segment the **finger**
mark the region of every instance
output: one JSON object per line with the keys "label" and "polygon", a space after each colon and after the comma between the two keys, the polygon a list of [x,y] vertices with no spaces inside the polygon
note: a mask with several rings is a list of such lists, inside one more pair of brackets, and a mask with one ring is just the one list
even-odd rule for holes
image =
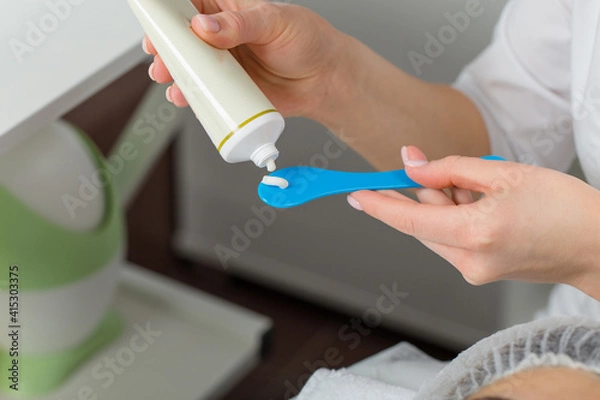
{"label": "finger", "polygon": [[184,107],[188,106],[188,103],[183,94],[177,85],[178,84],[173,84],[167,89],[166,96],[168,100],[174,104],[179,107]]}
{"label": "finger", "polygon": [[410,166],[420,166],[425,165],[429,162],[426,156],[420,149],[415,146],[403,146],[401,150],[401,156],[405,167]]}
{"label": "finger", "polygon": [[422,185],[426,187],[440,189],[445,188],[456,187],[482,193],[486,193],[497,181],[502,180],[505,175],[522,174],[517,164],[508,162],[483,160],[478,158],[455,156],[451,156],[440,160],[432,161],[425,165],[414,167],[406,164],[406,171],[410,178]]}
{"label": "finger", "polygon": [[218,12],[222,10],[217,3],[217,1],[213,0],[192,0],[192,2],[196,8],[200,13],[203,13],[210,14]]}
{"label": "finger", "polygon": [[287,24],[287,19],[282,17],[282,7],[268,2],[256,2],[254,6],[246,9],[225,11],[214,14],[199,14],[192,19],[192,28],[197,35],[208,43],[218,48],[229,49],[245,43],[260,45],[272,42],[286,30]]}
{"label": "finger", "polygon": [[377,192],[379,193],[398,200],[411,202],[416,203],[414,200],[396,191],[392,190],[381,190]]}
{"label": "finger", "polygon": [[221,11],[230,10],[237,10],[249,7],[263,0],[192,0],[192,2],[199,12],[205,14],[213,14]]}
{"label": "finger", "polygon": [[[420,202],[424,204],[445,205],[456,205],[443,191],[435,189],[419,189],[417,195]],[[390,190],[378,191],[378,192],[392,198],[405,201],[410,201],[414,203],[417,203],[409,197],[395,191]]]}
{"label": "finger", "polygon": [[444,191],[435,189],[416,189],[416,194],[419,200],[423,204],[427,204],[445,206],[452,206],[456,204],[448,196]]}
{"label": "finger", "polygon": [[406,234],[413,236],[419,239],[459,247],[466,230],[464,228],[466,222],[463,214],[456,205],[448,206],[422,204],[396,199],[376,192],[366,191],[352,193],[351,197],[356,203],[355,207],[363,210],[368,214],[377,219]]}
{"label": "finger", "polygon": [[452,188],[451,191],[452,195],[452,199],[455,204],[470,204],[474,202],[473,196],[471,191],[463,189],[456,188]]}
{"label": "finger", "polygon": [[158,83],[163,84],[168,83],[174,81],[170,73],[164,63],[160,55],[154,57],[154,61],[151,65],[149,69],[149,73],[150,77]]}
{"label": "finger", "polygon": [[142,42],[142,47],[145,53],[151,55],[156,55],[157,53],[157,51],[152,43],[148,37],[149,36],[145,36]]}
{"label": "finger", "polygon": [[[421,203],[439,205],[454,205],[453,201],[441,190],[431,189],[425,188],[427,189],[419,189],[415,190],[417,197]],[[421,150],[414,146],[404,146],[401,150],[402,159],[405,165],[410,164],[425,165],[428,161],[425,155]]]}

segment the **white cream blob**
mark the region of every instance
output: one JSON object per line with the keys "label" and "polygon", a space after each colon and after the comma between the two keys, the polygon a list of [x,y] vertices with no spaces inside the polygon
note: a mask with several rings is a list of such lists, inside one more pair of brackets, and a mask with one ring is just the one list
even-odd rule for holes
{"label": "white cream blob", "polygon": [[280,188],[281,189],[285,189],[289,187],[289,183],[286,179],[278,177],[266,176],[264,177],[263,178],[262,183],[269,186],[276,186]]}

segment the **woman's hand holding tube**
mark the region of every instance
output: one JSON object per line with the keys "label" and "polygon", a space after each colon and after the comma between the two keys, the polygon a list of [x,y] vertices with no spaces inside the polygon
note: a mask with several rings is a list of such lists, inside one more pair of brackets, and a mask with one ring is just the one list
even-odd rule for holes
{"label": "woman's hand holding tube", "polygon": [[[194,4],[200,12],[192,21],[192,29],[201,39],[218,48],[229,49],[280,112],[287,116],[308,116],[319,107],[318,100],[326,98],[326,93],[335,81],[347,38],[323,19],[304,8],[294,5],[273,3],[261,0],[193,0]],[[144,48],[147,52],[156,56],[150,68],[150,76],[159,83],[170,83],[173,79],[149,39],[145,37]],[[186,106],[187,102],[175,83],[168,90],[167,95],[177,106]]]}
{"label": "woman's hand holding tube", "polygon": [[[489,153],[487,130],[479,111],[467,97],[451,87],[423,82],[405,73],[357,40],[337,30],[316,13],[300,6],[259,0],[192,0],[200,14],[192,20],[192,29],[201,39],[218,48],[229,49],[275,106],[285,116],[303,116],[319,122],[341,138],[378,169],[387,170],[401,167],[401,161],[396,149],[408,142],[420,145],[430,154],[438,158],[450,154],[480,155]],[[158,54],[154,63],[150,68],[150,74],[158,83],[170,83],[172,78]],[[177,106],[185,106],[187,102],[178,87],[174,85],[168,89],[167,95]],[[148,53],[156,55],[156,50],[146,38],[143,46]]]}
{"label": "woman's hand holding tube", "polygon": [[[570,284],[600,300],[600,192],[578,179],[552,170],[515,163],[454,156],[428,163],[422,152],[415,147],[407,147],[402,152],[407,174],[415,181],[428,188],[416,191],[420,203],[396,192],[356,192],[349,197],[350,204],[402,232],[414,236],[457,268],[469,283],[479,285],[500,280],[519,280]],[[473,201],[470,191],[484,194],[479,200]]]}

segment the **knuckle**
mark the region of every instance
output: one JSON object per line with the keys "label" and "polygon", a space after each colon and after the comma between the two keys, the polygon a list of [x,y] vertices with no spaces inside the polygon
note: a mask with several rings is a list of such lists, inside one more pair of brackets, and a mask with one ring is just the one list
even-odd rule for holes
{"label": "knuckle", "polygon": [[478,252],[487,252],[493,249],[498,242],[504,235],[506,222],[496,219],[489,218],[486,222],[473,223],[469,224],[467,231],[466,246],[470,250]]}
{"label": "knuckle", "polygon": [[261,30],[266,40],[271,41],[276,39],[279,34],[286,29],[288,25],[287,21],[297,18],[297,14],[292,14],[288,3],[263,2],[256,6],[255,14],[257,18],[252,18],[256,28]]}
{"label": "knuckle", "polygon": [[397,212],[394,214],[393,225],[394,227],[399,230],[406,234],[413,236],[418,236],[418,226],[415,220],[405,213],[401,212]]}
{"label": "knuckle", "polygon": [[481,229],[476,229],[474,234],[469,235],[467,245],[469,249],[474,251],[483,252],[489,249],[493,246],[495,240],[493,233],[487,229],[483,228]]}
{"label": "knuckle", "polygon": [[245,28],[246,24],[246,19],[243,13],[238,11],[233,11],[229,13],[228,12],[229,19],[228,17],[229,23],[231,28],[236,31],[240,31]]}
{"label": "knuckle", "polygon": [[257,6],[258,10],[262,13],[274,14],[277,15],[281,14],[284,10],[284,5],[286,4],[281,4],[270,2],[263,2],[258,5]]}
{"label": "knuckle", "polygon": [[452,156],[447,157],[447,161],[449,164],[449,173],[452,182],[455,182],[461,178],[464,174],[465,162],[467,159],[466,157],[458,155]]}
{"label": "knuckle", "polygon": [[403,216],[404,217],[400,217],[399,225],[402,231],[410,235],[414,236],[418,235],[418,230],[416,222],[414,219]]}

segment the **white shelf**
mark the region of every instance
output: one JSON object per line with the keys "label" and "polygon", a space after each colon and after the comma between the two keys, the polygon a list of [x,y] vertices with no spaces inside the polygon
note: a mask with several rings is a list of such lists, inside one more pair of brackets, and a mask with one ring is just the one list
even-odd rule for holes
{"label": "white shelf", "polygon": [[[82,0],[20,0],[8,2],[0,14],[0,59],[2,65],[3,81],[0,85],[0,151],[4,151],[23,138],[24,134],[33,132],[53,121],[146,58],[140,47],[143,32],[125,0],[104,0],[100,1]],[[50,8],[48,4],[60,4],[61,7]]]}
{"label": "white shelf", "polygon": [[[126,331],[108,347],[85,363],[60,390],[48,396],[26,398],[30,400],[67,400],[78,399],[78,391],[88,386],[99,400],[163,400],[167,399],[188,400],[213,399],[224,393],[232,386],[259,361],[265,337],[271,330],[271,321],[264,317],[138,267],[129,265],[122,272],[122,282],[117,295],[115,307],[125,321]],[[131,340],[136,333],[135,325],[146,327],[147,322],[152,330],[162,332],[146,350],[137,354],[130,366],[124,367],[121,375],[114,374],[114,383],[103,387],[110,380],[95,378],[93,370],[100,364],[104,365],[105,357],[115,358],[119,352],[132,347]],[[110,370],[103,367],[98,371],[105,373]]]}

